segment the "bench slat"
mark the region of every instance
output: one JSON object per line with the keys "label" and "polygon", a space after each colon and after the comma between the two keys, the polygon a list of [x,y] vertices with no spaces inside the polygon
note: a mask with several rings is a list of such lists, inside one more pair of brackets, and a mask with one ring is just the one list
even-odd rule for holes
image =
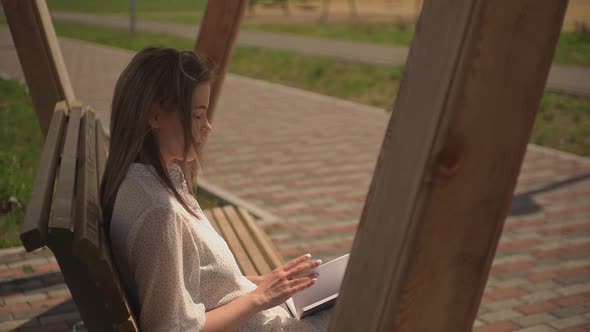
{"label": "bench slat", "polygon": [[262,249],[261,251],[269,263],[272,270],[280,266],[284,265],[284,261],[275,245],[272,242],[269,236],[258,226],[250,213],[246,209],[242,207],[238,207],[238,209],[243,219],[244,217],[245,224],[251,234],[252,234],[253,238],[257,240],[259,245]]}
{"label": "bench slat", "polygon": [[98,288],[101,290],[102,299],[106,304],[111,318],[114,323],[120,323],[129,320],[133,313],[120,280],[118,271],[114,265],[110,252],[110,248],[107,244],[103,228],[100,229],[102,247],[100,249],[100,255],[98,259],[88,262],[89,266]]}
{"label": "bench slat", "polygon": [[101,121],[97,117],[96,122],[96,136],[97,160],[97,164],[98,188],[100,188],[100,181],[104,173],[104,170],[108,153],[108,147],[107,140],[105,134],[104,128]]}
{"label": "bench slat", "polygon": [[78,199],[75,228],[74,233],[74,252],[81,260],[89,260],[96,259],[99,255],[99,238],[98,225],[99,223],[97,189],[97,174],[96,128],[95,115],[93,111],[87,110],[83,116],[79,147],[79,158],[77,168],[77,186],[76,195]]}
{"label": "bench slat", "polygon": [[71,107],[66,134],[63,147],[62,155],[56,189],[52,216],[49,222],[49,241],[53,242],[57,245],[65,245],[65,242],[71,240],[73,228],[73,207],[75,206],[74,195],[75,188],[77,153],[81,116],[82,109],[80,105]]}
{"label": "bench slat", "polygon": [[213,215],[217,221],[225,239],[230,249],[235,257],[238,264],[244,275],[256,275],[257,272],[249,258],[246,253],[238,237],[229,223],[223,212],[224,211],[220,208],[217,207],[212,209]]}
{"label": "bench slat", "polygon": [[39,162],[31,196],[27,209],[24,221],[20,228],[20,239],[28,253],[46,245],[48,220],[50,212],[56,173],[57,173],[60,149],[66,123],[67,105],[64,100],[56,104],[55,108]]}
{"label": "bench slat", "polygon": [[[133,313],[112,258],[111,249],[104,228],[99,225],[102,218],[102,214],[99,207],[96,222],[99,238],[99,256],[96,260],[91,262],[91,269],[99,287],[103,292],[103,299],[106,303],[112,319],[116,324],[115,331],[137,331],[137,327]],[[96,171],[94,180],[99,187],[104,170],[104,166],[107,158],[106,139],[100,120],[95,119],[95,135],[96,143],[94,153],[95,153]],[[97,207],[101,199],[97,196]]]}
{"label": "bench slat", "polygon": [[233,206],[225,206],[223,209],[236,234],[239,234],[239,238],[250,259],[257,271],[257,275],[264,275],[272,271],[269,264],[265,259],[261,252],[261,248],[259,248],[251,233],[248,230],[242,219]]}

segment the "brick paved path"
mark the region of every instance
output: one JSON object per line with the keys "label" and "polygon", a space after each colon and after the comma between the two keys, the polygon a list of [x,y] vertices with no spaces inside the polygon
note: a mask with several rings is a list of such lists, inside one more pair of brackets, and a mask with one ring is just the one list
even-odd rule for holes
{"label": "brick paved path", "polygon": [[[241,30],[237,40],[238,45],[253,46],[288,51],[306,55],[312,55],[326,57],[359,63],[388,66],[400,65],[405,64],[409,48],[354,41],[348,41],[295,35],[289,34],[247,30]],[[582,96],[590,97],[590,68],[577,66],[553,64],[547,83],[547,90]],[[52,17],[56,19],[87,24],[128,29],[128,20],[125,16],[115,15],[110,15],[99,16],[77,13],[52,12]],[[198,29],[197,25],[180,24],[144,20],[137,23],[138,30],[155,33],[164,33],[184,38],[195,39]]]}
{"label": "brick paved path", "polygon": [[[227,78],[209,144],[206,179],[276,215],[279,221],[260,221],[287,259],[309,251],[316,257],[326,260],[349,251],[389,115],[382,110],[294,89],[234,75]],[[475,331],[590,331],[590,160],[530,145],[525,158],[510,216],[507,221],[478,316]],[[61,331],[78,320],[50,252],[46,250],[33,254],[0,252],[0,331],[20,326],[25,322],[29,325],[56,325],[55,331]],[[79,99],[92,102],[102,119],[108,120],[108,103],[114,82],[123,65],[129,60],[132,52],[59,39]],[[6,28],[0,28],[0,71],[17,78],[21,76]]]}

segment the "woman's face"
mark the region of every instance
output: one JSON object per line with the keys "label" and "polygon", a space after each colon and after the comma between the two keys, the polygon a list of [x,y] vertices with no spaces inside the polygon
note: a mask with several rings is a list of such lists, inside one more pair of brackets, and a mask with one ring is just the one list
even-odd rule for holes
{"label": "woman's face", "polygon": [[[183,160],[184,148],[184,132],[179,112],[169,112],[157,110],[158,115],[152,120],[157,126],[157,134],[161,152],[167,166],[174,160]],[[207,111],[209,103],[210,91],[210,82],[202,82],[197,85],[193,92],[191,110],[192,134],[199,146],[199,151],[204,146],[207,136],[212,129],[212,127],[207,118]],[[197,157],[197,151],[191,147],[188,154],[186,161],[194,161]]]}

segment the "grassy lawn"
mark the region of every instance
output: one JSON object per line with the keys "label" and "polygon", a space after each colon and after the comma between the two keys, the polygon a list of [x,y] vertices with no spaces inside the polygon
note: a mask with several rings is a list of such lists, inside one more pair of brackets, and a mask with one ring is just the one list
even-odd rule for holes
{"label": "grassy lawn", "polygon": [[[93,13],[127,13],[129,9],[129,1],[115,0],[86,1],[74,0],[47,0],[47,4],[50,10]],[[197,11],[201,12],[205,10],[207,0],[166,0],[165,3],[160,0],[140,0],[136,2],[136,10],[139,12],[162,11],[163,7],[168,11]]]}
{"label": "grassy lawn", "polygon": [[[354,64],[318,57],[303,56],[288,52],[271,50],[252,47],[236,47],[230,67],[230,71],[234,73],[286,85],[384,108],[391,108],[402,73],[402,67],[384,68],[379,66]],[[192,40],[163,35],[140,33],[134,38],[129,38],[125,31],[117,29],[100,28],[70,23],[56,22],[55,27],[56,31],[59,35],[137,51],[150,44],[186,49],[192,48]]]}
{"label": "grassy lawn", "polygon": [[[243,29],[295,34],[304,36],[321,37],[333,39],[357,41],[390,45],[405,46],[410,46],[414,32],[413,24],[401,23],[397,24],[377,23],[309,23],[293,24],[261,23],[249,22],[247,18],[242,24]],[[200,22],[206,5],[206,0],[171,0],[167,2],[164,12],[162,3],[155,0],[137,2],[137,14],[140,19],[164,21],[177,23],[194,24]],[[586,31],[562,32],[558,44],[554,62],[564,64],[590,66],[590,32]],[[52,10],[80,12],[103,14],[116,14],[127,15],[128,5],[127,1],[107,0],[99,2],[91,2],[68,0],[49,0],[48,4]]]}
{"label": "grassy lawn", "polygon": [[569,96],[553,93],[545,93],[542,99],[537,115],[530,141],[537,144],[590,157],[590,99]]}
{"label": "grassy lawn", "polygon": [[[31,193],[32,183],[37,166],[43,140],[31,102],[30,98],[23,87],[15,81],[0,80],[0,248],[21,245],[18,236],[18,226],[24,218],[25,207],[28,202]],[[16,201],[12,204],[8,201],[12,197]]]}
{"label": "grassy lawn", "polygon": [[[306,36],[322,37],[343,40],[359,41],[391,45],[410,46],[413,37],[414,29],[413,24],[400,23],[396,24],[378,23],[317,23],[285,24],[259,23],[249,22],[247,18],[241,25],[245,29],[289,33]],[[159,0],[142,0],[136,2],[137,16],[142,19],[165,21],[180,23],[198,23],[201,19],[208,0],[169,0],[164,4]],[[590,32],[586,31],[562,32],[555,55],[555,63],[590,66]],[[70,0],[47,0],[50,10],[104,14],[116,14],[127,15],[129,2],[117,0],[87,1]]]}
{"label": "grassy lawn", "polygon": [[[15,81],[4,80],[0,79],[0,248],[12,247],[20,245],[19,232],[19,226],[24,218],[26,207],[30,198],[33,182],[38,164],[43,142],[43,138],[33,109],[31,100],[25,88]],[[198,191],[197,199],[203,209],[220,205],[217,199]]]}
{"label": "grassy lawn", "polygon": [[[236,47],[230,67],[230,72],[254,78],[281,84],[391,110],[403,71],[403,67],[385,68],[378,66],[353,64],[320,57],[298,55],[289,52],[250,47]],[[553,93],[546,93],[543,97],[530,142],[581,155],[590,156],[590,99],[576,97]],[[191,40],[162,35],[141,33],[131,40],[123,30],[99,28],[75,24],[58,23],[54,26],[58,34],[65,36],[138,51],[148,45],[156,45],[187,49],[193,48]]]}
{"label": "grassy lawn", "polygon": [[[242,29],[295,34],[305,36],[320,37],[343,40],[348,40],[384,44],[403,46],[410,46],[413,36],[414,30],[412,25],[403,24],[369,23],[329,23],[325,24],[319,23],[290,24],[266,23],[261,23],[249,22],[247,19],[242,22]],[[201,21],[203,12],[187,12],[144,12],[138,13],[139,19],[174,22],[172,23],[196,24]]]}

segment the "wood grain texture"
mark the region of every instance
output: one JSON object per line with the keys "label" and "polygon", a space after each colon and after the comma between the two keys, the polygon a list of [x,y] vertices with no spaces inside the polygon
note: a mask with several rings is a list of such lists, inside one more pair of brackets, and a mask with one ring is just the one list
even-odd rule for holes
{"label": "wood grain texture", "polygon": [[108,140],[105,134],[103,125],[101,121],[97,117],[96,122],[96,146],[97,152],[96,150],[97,156],[97,178],[98,182],[97,184],[97,188],[100,188],[100,182],[104,173],[105,163],[106,165],[106,160],[108,156]]}
{"label": "wood grain texture", "polygon": [[133,319],[133,313],[126,294],[123,287],[119,273],[113,261],[110,247],[106,239],[103,228],[100,229],[100,248],[99,257],[96,259],[84,260],[89,267],[92,277],[100,291],[101,296],[99,300],[105,303],[110,320],[115,324],[122,323]]}
{"label": "wood grain texture", "polygon": [[65,130],[67,107],[66,103],[63,101],[57,103],[55,107],[47,136],[39,162],[31,196],[27,206],[25,218],[23,223],[20,227],[20,238],[25,248],[29,252],[38,249],[46,245],[46,241],[48,228],[48,222],[51,206],[53,199],[53,192],[58,165],[62,141]]}
{"label": "wood grain texture", "polygon": [[233,229],[223,212],[222,208],[217,207],[212,209],[212,214],[217,221],[224,238],[227,243],[239,266],[243,275],[257,275],[257,272],[240,241],[238,236]]}
{"label": "wood grain texture", "polygon": [[45,0],[1,0],[18,56],[37,115],[38,120],[44,136],[47,136],[50,122],[55,104],[59,101],[65,100],[69,103],[74,101],[75,97],[51,20]]}
{"label": "wood grain texture", "polygon": [[65,136],[58,177],[55,191],[52,215],[49,221],[49,236],[53,242],[57,244],[61,241],[71,240],[74,229],[74,212],[76,204],[75,199],[76,167],[77,163],[78,143],[80,130],[82,106],[76,105],[70,108],[70,115],[68,119],[67,131]]}
{"label": "wood grain texture", "polygon": [[212,85],[208,113],[207,115],[210,122],[213,123],[215,108],[229,63],[238,33],[240,24],[242,20],[247,4],[247,0],[217,0],[208,2],[199,30],[194,49],[214,61],[216,65],[217,79]]}
{"label": "wood grain texture", "polygon": [[97,259],[100,249],[98,228],[99,224],[97,183],[96,128],[96,120],[94,112],[87,110],[83,116],[81,126],[82,130],[80,134],[76,181],[76,196],[78,200],[76,207],[76,222],[74,232],[74,254],[80,258],[86,260]]}
{"label": "wood grain texture", "polygon": [[256,270],[256,275],[263,275],[272,271],[261,250],[251,233],[248,230],[243,220],[239,215],[234,206],[224,206],[223,210],[230,224],[233,228],[236,234],[238,235],[243,247],[255,268]]}
{"label": "wood grain texture", "polygon": [[425,1],[393,112],[385,136],[352,250],[339,298],[333,313],[330,331],[471,331],[511,199],[560,31],[567,2],[560,0],[535,1],[481,0],[432,1]]}
{"label": "wood grain texture", "polygon": [[261,253],[265,258],[269,264],[271,270],[273,270],[280,266],[284,265],[284,260],[279,251],[270,238],[260,227],[255,221],[251,214],[247,210],[242,207],[238,207],[237,209],[241,217],[243,218],[245,225],[250,233],[257,242],[259,247],[261,248]]}
{"label": "wood grain texture", "polygon": [[88,268],[88,265],[73,255],[71,246],[66,246],[59,244],[49,246],[55,256],[66,283],[86,328],[90,332],[108,332],[113,331],[112,322],[109,318],[108,309],[103,301],[101,291],[97,286],[96,282]]}

